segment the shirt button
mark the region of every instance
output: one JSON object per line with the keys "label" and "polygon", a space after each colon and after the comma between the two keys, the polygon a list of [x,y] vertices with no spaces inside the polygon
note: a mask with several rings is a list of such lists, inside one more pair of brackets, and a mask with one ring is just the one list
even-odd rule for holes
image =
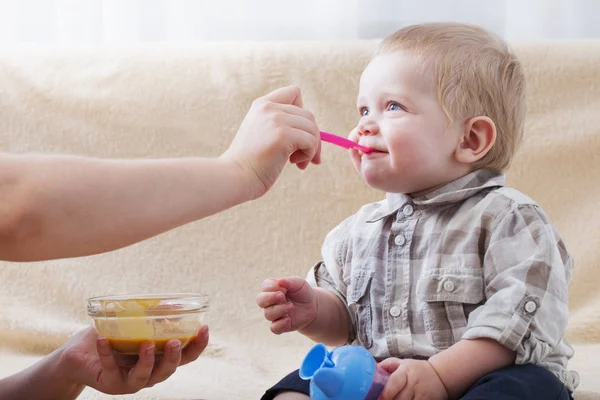
{"label": "shirt button", "polygon": [[406,240],[404,236],[400,234],[395,237],[394,241],[396,245],[401,246],[405,244]]}
{"label": "shirt button", "polygon": [[531,313],[533,313],[537,308],[537,306],[535,302],[534,301],[530,301],[525,304],[525,308],[526,312]]}
{"label": "shirt button", "polygon": [[390,314],[394,317],[398,317],[401,313],[401,311],[399,307],[398,306],[394,306],[390,308]]}
{"label": "shirt button", "polygon": [[409,204],[407,204],[403,209],[403,214],[407,216],[409,216],[413,214],[414,210],[413,206]]}
{"label": "shirt button", "polygon": [[448,292],[452,292],[455,288],[455,286],[454,282],[450,280],[446,280],[443,285],[444,290]]}

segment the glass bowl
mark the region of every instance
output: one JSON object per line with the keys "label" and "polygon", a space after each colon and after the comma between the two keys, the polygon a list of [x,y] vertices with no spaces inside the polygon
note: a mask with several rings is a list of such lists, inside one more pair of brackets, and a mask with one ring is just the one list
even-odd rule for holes
{"label": "glass bowl", "polygon": [[179,340],[184,349],[197,335],[209,306],[209,300],[207,295],[186,293],[182,294],[172,293],[148,294],[92,297],[87,300],[87,313],[92,318],[98,333],[106,338],[115,351],[124,355],[138,355],[141,344],[145,342],[154,342],[156,354],[163,354],[166,343],[170,340]]}

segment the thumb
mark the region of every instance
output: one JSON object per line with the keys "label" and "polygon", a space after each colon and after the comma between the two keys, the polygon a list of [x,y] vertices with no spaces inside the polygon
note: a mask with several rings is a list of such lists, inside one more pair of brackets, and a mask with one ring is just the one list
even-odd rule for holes
{"label": "thumb", "polygon": [[289,292],[294,292],[300,290],[305,284],[308,285],[308,284],[305,279],[298,277],[290,277],[288,278],[282,278],[277,280],[277,282],[280,286],[286,288],[288,293]]}
{"label": "thumb", "polygon": [[279,88],[269,93],[263,97],[263,99],[271,102],[283,104],[287,104],[294,105],[299,107],[303,107],[302,99],[301,95],[301,91],[299,87],[294,85],[285,87]]}
{"label": "thumb", "polygon": [[384,360],[377,365],[390,374],[397,370],[400,365],[401,365],[403,360],[393,357],[391,357]]}
{"label": "thumb", "polygon": [[286,296],[293,300],[302,302],[311,300],[311,298],[306,298],[311,292],[311,287],[305,279],[298,277],[293,277],[289,278],[278,279],[278,284],[282,287],[286,289]]}

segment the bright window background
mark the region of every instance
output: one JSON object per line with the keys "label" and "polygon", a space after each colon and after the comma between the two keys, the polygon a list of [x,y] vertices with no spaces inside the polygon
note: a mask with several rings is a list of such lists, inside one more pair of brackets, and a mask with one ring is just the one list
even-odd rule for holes
{"label": "bright window background", "polygon": [[429,21],[459,21],[479,24],[511,40],[530,40],[588,38],[600,38],[600,0],[274,0],[0,0],[0,42],[36,42],[60,44],[81,43],[148,42],[183,42],[207,40],[350,40],[380,38],[404,25]]}

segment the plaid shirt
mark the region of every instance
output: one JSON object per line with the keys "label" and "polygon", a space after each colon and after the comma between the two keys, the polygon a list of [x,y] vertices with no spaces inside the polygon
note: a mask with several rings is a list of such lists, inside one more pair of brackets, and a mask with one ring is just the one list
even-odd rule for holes
{"label": "plaid shirt", "polygon": [[571,278],[572,262],[563,242],[546,215],[536,203],[516,190],[504,187],[505,177],[487,170],[478,170],[421,197],[413,198],[404,194],[388,194],[385,200],[363,206],[358,212],[344,221],[327,235],[322,250],[323,260],[315,265],[307,276],[311,285],[324,288],[336,294],[347,307],[351,322],[350,343],[364,345],[378,361],[391,356],[406,358],[429,357],[463,339],[491,338],[517,353],[517,364],[535,363],[556,374],[569,390],[574,390],[578,383],[578,374],[565,368],[574,351],[563,338],[568,320],[568,284]]}

